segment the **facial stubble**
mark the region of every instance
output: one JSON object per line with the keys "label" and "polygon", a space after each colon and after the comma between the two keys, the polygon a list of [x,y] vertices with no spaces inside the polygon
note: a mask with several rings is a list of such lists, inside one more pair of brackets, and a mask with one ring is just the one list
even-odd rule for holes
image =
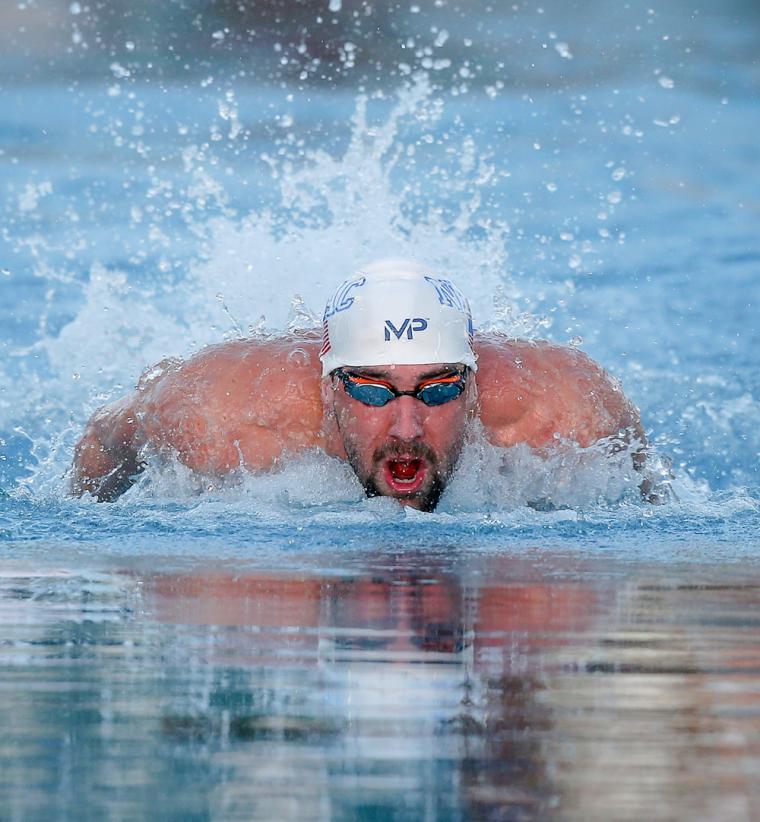
{"label": "facial stubble", "polygon": [[[373,453],[369,473],[364,472],[359,454],[353,442],[347,441],[344,437],[344,445],[349,463],[363,486],[367,497],[390,496],[402,500],[414,500],[422,511],[431,512],[435,509],[460,456],[464,440],[463,432],[453,447],[453,456],[447,469],[443,471],[433,450],[425,442],[405,442],[396,440],[384,443]],[[396,457],[406,459],[423,459],[432,478],[425,480],[426,489],[412,494],[395,496],[381,492],[375,479],[375,468],[381,464],[383,460]]]}

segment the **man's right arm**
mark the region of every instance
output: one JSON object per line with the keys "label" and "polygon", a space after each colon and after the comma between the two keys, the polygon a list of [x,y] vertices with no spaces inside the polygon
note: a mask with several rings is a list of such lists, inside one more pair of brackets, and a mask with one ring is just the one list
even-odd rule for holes
{"label": "man's right arm", "polygon": [[138,439],[137,413],[138,393],[134,393],[100,409],[92,416],[82,437],[76,445],[71,483],[71,490],[76,495],[91,493],[100,501],[112,501],[129,488],[145,466],[138,460],[138,451],[142,444]]}
{"label": "man's right arm", "polygon": [[241,467],[255,472],[271,468],[285,451],[294,452],[321,444],[322,411],[318,357],[319,342],[313,335],[289,336],[268,340],[238,340],[203,349],[187,361],[165,360],[143,374],[134,393],[95,412],[75,450],[71,489],[74,494],[92,493],[100,501],[111,501],[127,490],[144,467],[138,455],[146,444],[155,452],[173,453],[182,464],[201,475],[220,476]]}

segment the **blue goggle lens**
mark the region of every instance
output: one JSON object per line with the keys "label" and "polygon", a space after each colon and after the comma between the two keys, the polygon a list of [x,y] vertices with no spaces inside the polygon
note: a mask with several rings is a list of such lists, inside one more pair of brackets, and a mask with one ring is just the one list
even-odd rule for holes
{"label": "blue goggle lens", "polygon": [[453,383],[449,382],[445,383],[433,383],[420,390],[416,396],[427,406],[435,406],[444,404],[460,396],[464,390],[464,378],[461,381]]}
{"label": "blue goggle lens", "polygon": [[344,383],[347,393],[353,398],[367,405],[381,408],[396,397],[391,390],[386,387],[381,385],[359,384],[352,382],[349,378],[345,378]]}

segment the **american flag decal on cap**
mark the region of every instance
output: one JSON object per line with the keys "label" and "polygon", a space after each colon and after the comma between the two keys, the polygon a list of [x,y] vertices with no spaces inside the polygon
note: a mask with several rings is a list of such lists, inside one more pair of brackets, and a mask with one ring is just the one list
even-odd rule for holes
{"label": "american flag decal on cap", "polygon": [[326,355],[331,349],[331,345],[329,336],[328,319],[325,317],[323,320],[323,343],[322,348],[320,353],[320,357]]}

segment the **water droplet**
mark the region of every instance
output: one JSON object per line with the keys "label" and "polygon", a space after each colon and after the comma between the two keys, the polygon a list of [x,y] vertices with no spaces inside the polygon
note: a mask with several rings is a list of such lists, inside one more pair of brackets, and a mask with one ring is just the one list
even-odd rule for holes
{"label": "water droplet", "polygon": [[69,10],[72,15],[78,15],[82,12],[82,8],[79,2],[74,2],[69,5]]}
{"label": "water droplet", "polygon": [[308,366],[311,362],[311,358],[308,352],[304,349],[299,347],[294,349],[288,354],[287,358],[289,362],[296,366]]}
{"label": "water droplet", "polygon": [[329,0],[329,11],[335,13],[341,11],[342,7],[342,0]]}
{"label": "water droplet", "polygon": [[109,67],[114,76],[119,79],[125,79],[131,77],[131,72],[127,69],[117,62],[112,62]]}
{"label": "water droplet", "polygon": [[667,89],[672,89],[674,86],[674,81],[670,78],[664,75],[663,75],[658,78],[658,82],[661,87]]}
{"label": "water droplet", "polygon": [[441,29],[437,35],[433,45],[436,47],[441,47],[446,43],[449,38],[449,32],[445,29]]}
{"label": "water droplet", "polygon": [[558,53],[563,59],[567,59],[569,60],[573,59],[573,55],[570,51],[568,44],[565,42],[555,42],[555,48]]}

